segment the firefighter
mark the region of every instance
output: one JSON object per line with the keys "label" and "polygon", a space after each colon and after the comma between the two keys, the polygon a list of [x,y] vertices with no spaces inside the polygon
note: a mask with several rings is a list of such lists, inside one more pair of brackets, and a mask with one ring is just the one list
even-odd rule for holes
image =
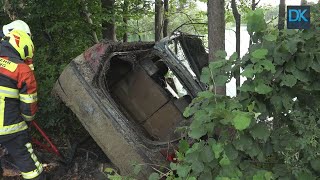
{"label": "firefighter", "polygon": [[8,24],[3,26],[2,29],[2,31],[0,33],[0,39],[1,39],[11,31],[14,29],[19,30],[21,30],[25,32],[30,36],[31,36],[31,32],[29,26],[24,21],[20,20],[16,20]]}
{"label": "firefighter", "polygon": [[4,36],[0,43],[0,144],[6,148],[18,167],[24,179],[45,179],[42,164],[39,162],[30,142],[30,138],[27,130],[28,126],[26,122],[29,122],[33,120],[37,109],[37,87],[35,78],[32,69],[23,61],[33,57],[34,49],[33,43],[29,35],[23,31],[14,29]]}
{"label": "firefighter", "polygon": [[[21,30],[25,32],[31,37],[31,32],[29,27],[27,23],[21,20],[15,20],[8,24],[3,26],[1,31],[0,32],[0,39],[1,39],[11,31],[14,29],[19,30]],[[32,70],[34,70],[33,62],[32,59],[26,59],[24,62],[28,65],[29,65]]]}

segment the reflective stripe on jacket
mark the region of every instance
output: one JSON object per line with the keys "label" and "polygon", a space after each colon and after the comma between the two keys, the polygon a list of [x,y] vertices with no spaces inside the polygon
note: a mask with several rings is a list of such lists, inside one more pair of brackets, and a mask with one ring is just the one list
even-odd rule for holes
{"label": "reflective stripe on jacket", "polygon": [[0,48],[0,113],[0,135],[12,134],[18,132],[22,131],[28,128],[25,121],[31,121],[34,117],[37,110],[37,87],[35,78],[33,72],[28,65],[21,60],[16,57],[10,57],[3,56],[6,49],[1,47]]}

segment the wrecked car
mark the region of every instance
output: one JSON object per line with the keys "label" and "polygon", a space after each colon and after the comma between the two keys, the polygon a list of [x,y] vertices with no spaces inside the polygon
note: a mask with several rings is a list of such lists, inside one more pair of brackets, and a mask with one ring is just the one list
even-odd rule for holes
{"label": "wrecked car", "polygon": [[[208,56],[200,38],[196,36],[178,33],[159,42],[135,42],[127,43],[103,41],[93,46],[77,57],[66,67],[57,81],[54,88],[54,93],[74,112],[85,128],[109,158],[119,169],[121,174],[130,174],[133,169],[132,164],[153,164],[164,165],[168,156],[169,149],[176,144],[181,136],[175,129],[189,122],[182,115],[184,110],[195,96],[206,88],[199,80],[201,69],[207,65]],[[145,165],[146,169],[142,171],[142,176],[147,177],[153,169]]]}

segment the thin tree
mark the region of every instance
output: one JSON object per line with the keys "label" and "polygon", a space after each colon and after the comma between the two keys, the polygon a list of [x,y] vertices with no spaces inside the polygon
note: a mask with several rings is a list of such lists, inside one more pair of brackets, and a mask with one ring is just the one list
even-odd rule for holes
{"label": "thin tree", "polygon": [[[208,21],[208,35],[209,55],[209,61],[215,61],[215,53],[219,50],[225,50],[225,9],[224,4],[225,6],[225,1],[223,0],[209,0],[207,1]],[[225,84],[224,86],[218,87],[215,88],[215,93],[225,95],[226,93],[226,89]]]}
{"label": "thin tree", "polygon": [[284,29],[285,23],[285,15],[286,11],[285,10],[286,6],[285,4],[285,0],[280,0],[279,8],[279,12],[278,25],[278,29],[280,30]]}
{"label": "thin tree", "polygon": [[125,31],[123,35],[123,42],[127,42],[128,40],[128,31],[127,33],[128,29],[128,7],[129,3],[128,0],[124,0],[123,5],[123,15],[122,13],[124,26]]}
{"label": "thin tree", "polygon": [[116,41],[116,33],[115,26],[114,9],[114,5],[115,1],[113,0],[101,0],[102,6],[102,7],[108,14],[111,18],[107,18],[112,20],[104,21],[102,23],[102,32],[103,38],[108,40],[115,41]]}
{"label": "thin tree", "polygon": [[169,14],[169,5],[168,0],[164,0],[164,15],[163,30],[163,37],[169,36],[168,35],[168,31],[169,17],[168,12]]}
{"label": "thin tree", "polygon": [[162,27],[163,13],[163,4],[162,0],[155,0],[155,41],[159,41],[162,37],[162,29],[163,25]]}
{"label": "thin tree", "polygon": [[[91,14],[88,9],[87,1],[86,0],[82,0],[82,2],[84,5],[84,12],[86,16],[86,18],[89,24],[93,25],[93,20],[92,22]],[[93,39],[95,43],[99,43],[99,42],[96,31],[93,30],[92,33]]]}
{"label": "thin tree", "polygon": [[[235,1],[236,0],[232,0],[231,2],[231,6],[232,10],[236,25],[236,51],[238,55],[238,58],[240,58],[240,40],[241,31],[240,27],[241,23],[241,16],[239,12],[238,11],[237,5]],[[236,70],[235,74],[236,84],[236,86],[237,90],[240,86],[240,68]]]}

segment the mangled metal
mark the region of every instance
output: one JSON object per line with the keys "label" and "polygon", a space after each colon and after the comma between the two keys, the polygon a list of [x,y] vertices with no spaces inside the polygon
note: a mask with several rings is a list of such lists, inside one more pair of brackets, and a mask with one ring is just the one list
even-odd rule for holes
{"label": "mangled metal", "polygon": [[[198,93],[206,88],[198,81],[200,70],[205,64],[203,60],[207,56],[202,45],[197,52],[188,51],[188,43],[184,43],[183,47],[188,60],[193,71],[189,71],[169,47],[169,43],[176,41],[190,41],[199,42],[196,36],[186,36],[183,40],[181,35],[164,39],[158,43],[126,43],[102,42],[91,47],[72,61],[62,73],[55,86],[54,92],[77,116],[80,121],[100,147],[124,175],[132,172],[132,162],[140,163],[163,164],[166,157],[160,151],[168,148],[168,142],[177,141],[181,136],[175,132],[176,127],[189,123],[182,115],[184,109]],[[176,84],[177,79],[187,93],[181,95]],[[146,167],[141,176],[147,176],[153,169]]]}

